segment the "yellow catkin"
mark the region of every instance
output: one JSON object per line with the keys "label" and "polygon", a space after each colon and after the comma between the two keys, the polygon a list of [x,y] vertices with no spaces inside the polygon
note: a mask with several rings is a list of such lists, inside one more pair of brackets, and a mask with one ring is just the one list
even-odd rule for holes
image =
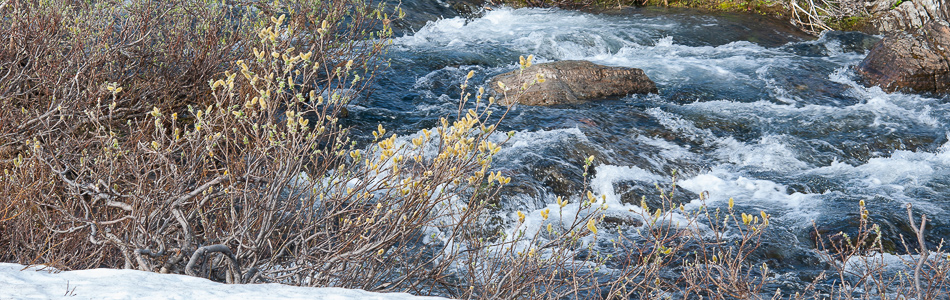
{"label": "yellow catkin", "polygon": [[595,219],[589,219],[587,223],[587,227],[592,233],[596,235],[597,233],[596,223]]}

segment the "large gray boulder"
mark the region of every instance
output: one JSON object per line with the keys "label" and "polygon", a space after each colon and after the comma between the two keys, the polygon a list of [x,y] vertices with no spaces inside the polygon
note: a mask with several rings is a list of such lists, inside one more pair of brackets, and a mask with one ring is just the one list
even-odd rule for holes
{"label": "large gray boulder", "polygon": [[868,84],[879,86],[886,91],[891,92],[900,90],[913,92],[934,93],[945,93],[950,92],[950,49],[950,26],[944,21],[931,21],[920,28],[905,32],[892,32],[872,48],[869,54],[856,70],[862,75]]}
{"label": "large gray boulder", "polygon": [[[577,61],[569,60],[547,63],[535,64],[523,70],[518,70],[496,76],[491,81],[490,85],[496,96],[502,104],[509,105],[517,103],[525,105],[541,106],[582,103],[589,100],[634,94],[656,93],[657,89],[654,82],[647,77],[641,69],[631,68],[602,66],[586,61]],[[530,84],[537,80],[540,73],[545,82]],[[499,81],[507,88],[503,91],[499,86]],[[521,92],[526,83],[530,85],[525,91]],[[507,99],[502,96],[507,94]]]}

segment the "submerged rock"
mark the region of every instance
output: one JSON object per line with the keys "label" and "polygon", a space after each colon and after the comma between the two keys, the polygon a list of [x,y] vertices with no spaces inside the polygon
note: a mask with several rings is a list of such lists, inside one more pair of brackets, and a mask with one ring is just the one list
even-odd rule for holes
{"label": "submerged rock", "polygon": [[[622,203],[634,205],[641,205],[641,200],[645,202],[648,208],[652,211],[663,208],[666,209],[672,208],[699,198],[699,195],[677,186],[674,190],[670,190],[670,186],[661,186],[667,194],[663,196],[653,183],[645,181],[629,180],[631,181],[622,181],[614,183],[614,188]],[[668,192],[673,192],[671,196]]]}
{"label": "submerged rock", "polygon": [[891,92],[899,90],[908,90],[916,92],[935,93],[943,93],[950,92],[950,38],[950,28],[946,22],[940,21],[933,21],[918,29],[907,32],[898,32],[889,34],[880,42],[872,48],[869,54],[858,67],[858,71],[864,78],[868,84],[881,86],[885,91]]}
{"label": "submerged rock", "polygon": [[[641,69],[631,68],[602,66],[586,61],[574,61],[568,60],[534,65],[522,70],[518,70],[496,76],[491,81],[491,86],[502,103],[508,105],[517,103],[526,105],[541,106],[584,103],[588,100],[633,94],[657,93],[657,89],[654,82],[647,77]],[[532,84],[537,78],[538,73],[543,76],[544,82]],[[506,87],[506,91],[500,91],[499,81]],[[528,89],[520,93],[521,88],[528,82]],[[508,97],[507,102],[501,98],[505,93]]]}
{"label": "submerged rock", "polygon": [[641,216],[631,213],[621,213],[614,211],[610,211],[604,214],[602,221],[605,225],[611,226],[615,228],[618,226],[639,227],[643,225],[643,221]]}

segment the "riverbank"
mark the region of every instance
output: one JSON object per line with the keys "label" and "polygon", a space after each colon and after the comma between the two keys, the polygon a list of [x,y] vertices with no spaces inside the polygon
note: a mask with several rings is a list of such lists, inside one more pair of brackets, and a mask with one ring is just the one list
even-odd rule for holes
{"label": "riverbank", "polygon": [[570,9],[577,9],[597,13],[607,13],[628,7],[688,8],[711,12],[741,12],[758,14],[777,18],[793,24],[805,31],[815,35],[824,30],[859,31],[864,28],[870,15],[853,4],[845,4],[832,5],[825,2],[812,2],[792,3],[785,1],[757,0],[715,0],[705,1],[683,0],[559,0],[552,1],[513,0],[502,0],[501,3],[515,7],[556,7]]}

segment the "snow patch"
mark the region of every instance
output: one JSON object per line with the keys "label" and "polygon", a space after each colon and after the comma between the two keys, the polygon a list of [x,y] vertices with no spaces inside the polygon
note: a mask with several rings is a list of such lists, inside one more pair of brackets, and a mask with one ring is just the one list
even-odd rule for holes
{"label": "snow patch", "polygon": [[133,270],[96,269],[60,272],[50,268],[41,269],[10,263],[0,263],[0,299],[57,299],[61,298],[76,299],[313,299],[336,300],[362,299],[383,300],[434,300],[447,298],[414,296],[406,293],[377,293],[350,289],[325,287],[321,288],[300,287],[277,284],[243,284],[229,285],[191,276],[171,274],[163,274]]}

